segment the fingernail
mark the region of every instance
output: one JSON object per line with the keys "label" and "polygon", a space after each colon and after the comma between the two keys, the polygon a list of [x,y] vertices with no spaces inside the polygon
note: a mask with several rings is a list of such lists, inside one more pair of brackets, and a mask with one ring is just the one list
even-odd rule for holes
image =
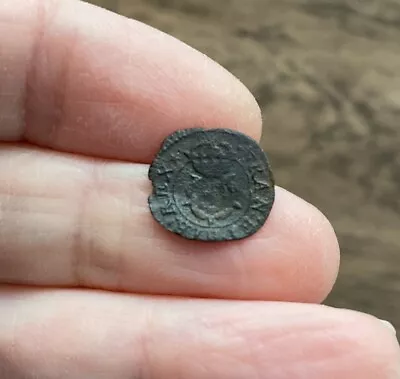
{"label": "fingernail", "polygon": [[390,330],[391,330],[391,331],[394,335],[398,334],[396,332],[396,330],[393,325],[389,322],[385,320],[380,320],[384,326]]}

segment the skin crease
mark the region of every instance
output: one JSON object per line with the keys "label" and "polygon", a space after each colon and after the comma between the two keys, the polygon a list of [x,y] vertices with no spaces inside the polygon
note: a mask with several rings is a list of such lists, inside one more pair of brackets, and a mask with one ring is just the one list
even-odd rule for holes
{"label": "skin crease", "polygon": [[134,379],[243,379],[400,379],[400,353],[394,332],[370,315],[318,305],[330,291],[337,276],[340,250],[332,227],[317,209],[281,188],[277,188],[277,199],[269,220],[258,234],[237,243],[197,243],[169,234],[153,221],[146,206],[150,185],[146,178],[148,165],[166,134],[188,126],[223,127],[239,130],[257,139],[261,132],[261,117],[256,101],[239,81],[205,56],[169,36],[139,23],[77,1],[3,0],[0,5],[0,379],[75,379],[79,378]]}

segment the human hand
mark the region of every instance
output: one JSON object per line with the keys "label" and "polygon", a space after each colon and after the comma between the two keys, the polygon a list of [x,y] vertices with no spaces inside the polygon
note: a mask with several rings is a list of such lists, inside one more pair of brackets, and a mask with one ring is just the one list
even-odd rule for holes
{"label": "human hand", "polygon": [[255,235],[242,241],[215,244],[188,241],[165,231],[152,219],[146,202],[152,188],[147,178],[148,166],[165,136],[178,129],[194,126],[233,128],[259,139],[261,131],[260,111],[253,97],[236,79],[206,57],[159,31],[84,3],[71,1],[17,0],[0,3],[0,245],[0,379],[178,379],[393,379],[400,378],[399,348],[394,333],[372,316],[318,305],[330,291],[336,278],[339,256],[337,241],[329,222],[316,208],[278,187],[275,204],[266,225]]}

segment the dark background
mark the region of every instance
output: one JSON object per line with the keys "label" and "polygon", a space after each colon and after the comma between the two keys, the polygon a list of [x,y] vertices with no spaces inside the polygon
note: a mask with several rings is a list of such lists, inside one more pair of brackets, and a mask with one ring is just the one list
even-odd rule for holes
{"label": "dark background", "polygon": [[175,36],[207,54],[236,75],[250,88],[262,108],[265,126],[263,144],[271,159],[278,184],[305,198],[320,208],[331,220],[338,234],[342,251],[342,267],[337,285],[327,302],[331,305],[361,310],[392,321],[400,332],[400,79],[400,0],[102,0],[92,2],[130,17],[136,18]]}

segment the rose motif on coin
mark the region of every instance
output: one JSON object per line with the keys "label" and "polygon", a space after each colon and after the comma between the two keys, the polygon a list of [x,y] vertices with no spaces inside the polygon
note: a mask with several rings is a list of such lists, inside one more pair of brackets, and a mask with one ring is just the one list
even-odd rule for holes
{"label": "rose motif on coin", "polygon": [[207,241],[219,241],[243,239],[257,232],[267,219],[274,201],[274,182],[267,157],[255,141],[241,133],[226,129],[188,129],[173,133],[164,142],[149,170],[149,177],[153,185],[153,192],[149,199],[149,204],[152,215],[164,228],[188,239]]}

